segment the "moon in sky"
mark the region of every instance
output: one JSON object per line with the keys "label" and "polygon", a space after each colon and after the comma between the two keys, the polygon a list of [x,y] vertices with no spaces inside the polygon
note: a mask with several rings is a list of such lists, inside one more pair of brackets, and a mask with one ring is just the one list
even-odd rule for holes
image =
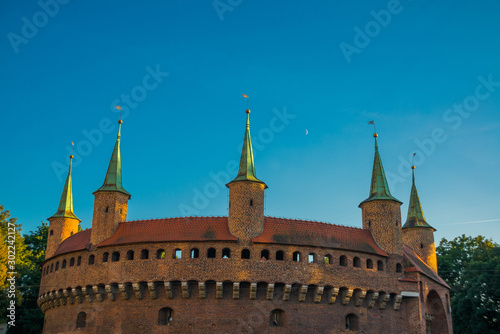
{"label": "moon in sky", "polygon": [[308,130],[306,128],[306,132],[305,135],[308,135]]}

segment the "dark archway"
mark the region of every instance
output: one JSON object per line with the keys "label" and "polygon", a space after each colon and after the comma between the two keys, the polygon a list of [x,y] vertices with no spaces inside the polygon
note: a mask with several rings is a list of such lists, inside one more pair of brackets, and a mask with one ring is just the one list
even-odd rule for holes
{"label": "dark archway", "polygon": [[431,290],[427,296],[426,305],[426,315],[425,313],[426,321],[426,329],[427,333],[447,333],[449,332],[446,314],[444,306],[442,301],[439,295],[435,290]]}

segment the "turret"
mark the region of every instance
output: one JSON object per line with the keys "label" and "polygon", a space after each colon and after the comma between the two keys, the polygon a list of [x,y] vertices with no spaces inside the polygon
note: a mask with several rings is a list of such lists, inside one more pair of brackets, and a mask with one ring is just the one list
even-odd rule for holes
{"label": "turret", "polygon": [[378,148],[377,140],[378,134],[374,133],[375,143],[375,151],[369,197],[358,205],[362,210],[362,219],[363,229],[370,230],[377,244],[388,253],[402,255],[401,213],[400,208],[402,202],[393,197],[390,192],[383,167]]}
{"label": "turret", "polygon": [[60,200],[57,212],[49,218],[49,226],[45,259],[52,257],[63,240],[78,232],[78,226],[81,220],[73,213],[72,185],[71,172],[73,155],[70,155],[70,160],[68,173]]}
{"label": "turret", "polygon": [[226,185],[229,189],[229,210],[228,219],[229,229],[232,234],[239,238],[239,242],[243,244],[248,244],[252,238],[262,233],[264,226],[264,192],[267,187],[267,185],[256,177],[251,139],[249,118],[250,110],[246,110],[247,116],[246,127],[238,174],[235,179],[230,182]]}
{"label": "turret", "polygon": [[131,196],[122,186],[120,143],[122,120],[118,120],[119,125],[117,137],[103,185],[93,193],[95,197],[92,225],[91,240],[92,247],[94,247],[102,241],[112,236],[116,230],[120,222],[126,221],[128,202]]}
{"label": "turret", "polygon": [[436,272],[437,272],[437,259],[434,238],[434,233],[435,229],[426,222],[421,205],[417,190],[415,184],[415,166],[412,166],[412,184],[407,219],[403,227],[403,242],[408,246],[413,249],[428,266]]}

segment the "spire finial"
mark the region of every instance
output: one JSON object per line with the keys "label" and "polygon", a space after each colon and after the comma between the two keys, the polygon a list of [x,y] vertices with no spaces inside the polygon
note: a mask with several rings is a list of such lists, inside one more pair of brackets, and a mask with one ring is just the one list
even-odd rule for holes
{"label": "spire finial", "polygon": [[415,168],[416,168],[414,164],[414,157],[416,154],[417,153],[413,153],[412,158],[412,164],[411,168],[412,170],[412,182],[414,185],[415,181]]}

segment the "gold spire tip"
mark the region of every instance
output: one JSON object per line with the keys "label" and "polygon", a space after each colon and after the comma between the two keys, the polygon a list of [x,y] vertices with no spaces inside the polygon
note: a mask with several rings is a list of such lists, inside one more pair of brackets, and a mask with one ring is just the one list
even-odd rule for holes
{"label": "gold spire tip", "polygon": [[250,109],[247,109],[246,112],[248,115],[250,113]]}
{"label": "gold spire tip", "polygon": [[74,157],[72,154],[68,157],[71,159],[75,158]]}
{"label": "gold spire tip", "polygon": [[124,122],[120,119],[119,121],[118,119],[118,123],[121,124]]}
{"label": "gold spire tip", "polygon": [[415,166],[411,166],[411,168],[413,171],[416,167]]}
{"label": "gold spire tip", "polygon": [[375,133],[374,132],[373,137],[377,138],[379,136],[377,135],[379,134]]}

